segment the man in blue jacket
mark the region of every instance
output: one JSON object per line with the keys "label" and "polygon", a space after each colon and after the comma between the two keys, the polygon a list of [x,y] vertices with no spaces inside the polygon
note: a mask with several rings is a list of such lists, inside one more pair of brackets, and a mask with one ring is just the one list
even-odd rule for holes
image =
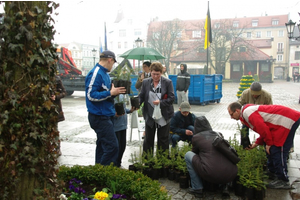
{"label": "man in blue jacket", "polygon": [[182,102],[180,105],[179,110],[174,115],[171,120],[170,127],[170,131],[171,129],[170,135],[172,143],[172,147],[176,147],[177,144],[180,140],[189,142],[190,144],[193,137],[194,131],[194,126],[195,118],[196,118],[194,114],[190,112],[191,107],[189,103],[187,102]]}
{"label": "man in blue jacket", "polygon": [[97,133],[96,149],[95,162],[104,165],[109,165],[113,162],[115,166],[117,161],[118,155],[118,142],[114,130],[113,119],[116,112],[114,106],[114,97],[122,93],[125,93],[126,91],[125,87],[121,87],[115,88],[113,84],[111,84],[111,80],[108,74],[111,70],[113,66],[116,61],[114,52],[109,51],[103,51],[100,56],[100,61],[95,66],[88,74],[85,79],[86,97],[86,103],[88,114],[88,118],[91,128]]}

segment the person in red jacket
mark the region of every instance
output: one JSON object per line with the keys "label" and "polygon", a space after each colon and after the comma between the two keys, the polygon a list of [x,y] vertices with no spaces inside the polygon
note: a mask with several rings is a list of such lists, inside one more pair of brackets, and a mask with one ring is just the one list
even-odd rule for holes
{"label": "person in red jacket", "polygon": [[243,106],[237,102],[233,102],[228,107],[228,112],[232,119],[239,120],[248,127],[260,135],[260,137],[246,149],[252,149],[260,145],[265,145],[268,159],[268,168],[269,172],[274,174],[276,178],[266,186],[269,188],[280,189],[291,189],[291,187],[287,173],[287,158],[291,147],[293,143],[294,136],[300,122],[300,112],[281,105],[261,105],[247,104]]}

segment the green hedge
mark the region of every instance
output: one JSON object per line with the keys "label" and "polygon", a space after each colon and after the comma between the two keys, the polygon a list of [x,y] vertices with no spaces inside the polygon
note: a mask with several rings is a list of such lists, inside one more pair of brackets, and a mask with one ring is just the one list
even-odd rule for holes
{"label": "green hedge", "polygon": [[78,165],[71,167],[61,166],[57,178],[67,183],[74,178],[81,180],[84,185],[92,184],[96,183],[95,187],[99,188],[104,186],[111,189],[114,188],[118,194],[124,194],[128,197],[133,197],[136,199],[145,200],[149,199],[164,200],[169,200],[172,198],[168,196],[167,190],[162,186],[161,187],[159,181],[152,180],[148,177],[139,172],[135,173],[135,172],[123,169],[118,168],[111,165],[107,166],[96,164],[97,165],[83,166],[78,166]]}

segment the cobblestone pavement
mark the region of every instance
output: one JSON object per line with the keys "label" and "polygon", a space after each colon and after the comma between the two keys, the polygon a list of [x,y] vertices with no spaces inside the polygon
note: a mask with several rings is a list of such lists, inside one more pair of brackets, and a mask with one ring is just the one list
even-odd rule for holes
{"label": "cobblestone pavement", "polygon": [[[85,104],[84,92],[75,92],[71,97],[67,97],[62,100],[66,120],[59,123],[60,136],[62,141],[61,145],[62,151],[62,155],[59,159],[59,164],[68,166],[79,165],[94,165],[94,159],[95,145],[96,137],[94,131],[90,128],[87,119],[87,114]],[[196,116],[205,115],[211,124],[213,130],[221,132],[225,138],[234,137],[237,131],[237,121],[231,119],[227,111],[228,104],[237,100],[236,95],[239,87],[239,83],[222,83],[222,96],[220,103],[213,103],[204,106],[198,105],[192,105],[192,111]],[[300,111],[299,97],[300,91],[300,83],[288,82],[280,80],[275,80],[274,83],[262,83],[263,88],[271,93],[273,98],[273,103],[287,106]],[[141,150],[141,144],[137,128],[130,129],[130,119],[127,131],[127,147],[123,157],[122,166],[128,170],[130,155]],[[291,183],[300,178],[299,167],[300,169],[300,149],[299,145],[300,139],[300,132],[299,128],[296,133],[295,142],[295,152],[290,155],[289,166],[289,174]],[[267,190],[265,200],[271,200],[276,199],[281,200],[300,199],[300,187],[295,182],[296,190]],[[179,183],[165,179],[160,179],[161,184],[167,189],[174,200],[185,199],[197,199],[188,193],[187,190],[179,188]],[[206,192],[204,199],[213,199],[215,200],[222,199],[220,193],[212,193]],[[231,192],[230,199],[240,199]],[[250,139],[258,135],[250,131]],[[178,108],[177,104],[173,105],[176,111]],[[129,139],[132,134],[132,140]]]}

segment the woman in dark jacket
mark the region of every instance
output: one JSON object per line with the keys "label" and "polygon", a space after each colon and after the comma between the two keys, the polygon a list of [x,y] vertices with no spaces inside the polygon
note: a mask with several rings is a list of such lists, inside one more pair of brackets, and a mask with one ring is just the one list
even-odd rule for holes
{"label": "woman in dark jacket", "polygon": [[202,196],[202,190],[203,188],[202,179],[207,181],[211,183],[221,184],[225,184],[229,182],[233,181],[237,174],[237,166],[234,164],[215,148],[212,144],[213,140],[217,135],[217,133],[213,131],[208,121],[205,116],[201,116],[195,119],[195,134],[192,140],[192,151],[187,152],[185,156],[185,162],[186,160],[188,170],[190,174],[192,189],[189,191],[197,196]]}
{"label": "woman in dark jacket", "polygon": [[[155,134],[157,129],[157,148],[164,151],[169,150],[169,139],[170,125],[170,121],[174,114],[173,102],[175,98],[174,93],[173,85],[171,80],[161,76],[163,67],[161,63],[155,62],[150,65],[151,71],[151,78],[144,79],[142,85],[141,93],[139,95],[140,104],[144,103],[143,110],[143,116],[145,120],[145,133],[146,133],[143,145],[143,152],[147,153],[149,151],[153,153],[154,147]],[[159,106],[161,113],[162,117],[159,119],[153,119],[154,106]]]}

